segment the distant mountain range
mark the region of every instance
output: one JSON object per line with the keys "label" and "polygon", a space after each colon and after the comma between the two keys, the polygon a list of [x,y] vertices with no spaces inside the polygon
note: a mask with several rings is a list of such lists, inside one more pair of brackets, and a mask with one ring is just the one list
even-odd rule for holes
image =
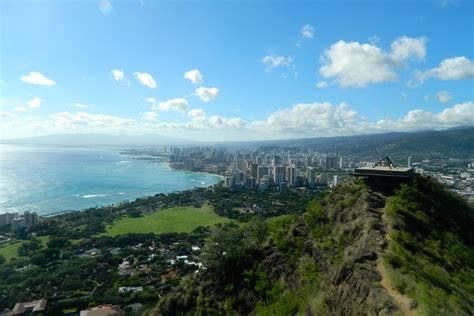
{"label": "distant mountain range", "polygon": [[6,140],[0,141],[0,143],[7,144],[56,145],[61,146],[132,146],[185,145],[215,145],[236,148],[240,147],[253,148],[277,147],[290,148],[312,148],[322,151],[346,153],[377,152],[382,152],[386,153],[402,151],[427,151],[442,152],[453,151],[474,153],[474,126],[463,126],[439,131],[432,130],[419,132],[395,132],[379,134],[333,137],[326,137],[295,139],[260,141],[222,142],[201,142],[158,135],[145,135],[137,136],[121,135],[117,136],[101,134],[65,134]]}
{"label": "distant mountain range", "polygon": [[386,153],[404,151],[424,151],[445,152],[449,151],[466,152],[474,153],[474,126],[463,126],[454,128],[436,131],[434,130],[415,132],[394,132],[379,134],[349,136],[333,137],[325,137],[268,141],[246,142],[240,142],[228,143],[227,146],[237,147],[241,146],[266,148],[264,147],[303,148],[312,148],[322,151],[346,153],[377,152],[382,152]]}

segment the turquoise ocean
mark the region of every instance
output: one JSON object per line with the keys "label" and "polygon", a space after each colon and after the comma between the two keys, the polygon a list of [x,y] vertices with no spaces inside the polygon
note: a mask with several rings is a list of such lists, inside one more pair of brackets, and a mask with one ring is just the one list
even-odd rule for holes
{"label": "turquoise ocean", "polygon": [[71,210],[79,210],[98,205],[107,205],[126,200],[132,201],[136,198],[161,193],[166,193],[213,185],[222,180],[219,176],[202,173],[196,173],[172,169],[166,162],[152,162],[148,160],[133,159],[131,155],[121,155],[119,150],[88,148],[49,147],[39,146],[8,145],[0,145],[0,212],[15,211],[35,211],[42,215]]}

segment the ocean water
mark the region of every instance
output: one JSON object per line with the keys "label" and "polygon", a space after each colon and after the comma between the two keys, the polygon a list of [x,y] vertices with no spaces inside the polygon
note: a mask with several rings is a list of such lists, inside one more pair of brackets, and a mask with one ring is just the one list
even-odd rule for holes
{"label": "ocean water", "polygon": [[130,155],[120,155],[118,150],[53,147],[13,145],[0,145],[0,212],[13,211],[35,211],[42,215],[68,210],[78,210],[99,205],[106,205],[158,193],[165,193],[212,185],[220,181],[220,177],[211,174],[195,173],[171,169],[167,163],[158,163],[145,160],[132,159]]}

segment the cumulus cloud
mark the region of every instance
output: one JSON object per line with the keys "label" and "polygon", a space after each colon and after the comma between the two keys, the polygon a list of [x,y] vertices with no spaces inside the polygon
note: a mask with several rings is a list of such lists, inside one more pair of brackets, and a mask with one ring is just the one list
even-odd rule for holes
{"label": "cumulus cloud", "polygon": [[31,84],[40,85],[52,86],[56,84],[54,81],[46,77],[42,74],[38,72],[30,72],[30,74],[20,77],[21,81]]}
{"label": "cumulus cloud", "polygon": [[194,69],[194,70],[189,71],[184,74],[184,78],[189,80],[194,84],[201,84],[203,81],[203,77],[198,69]]}
{"label": "cumulus cloud", "polygon": [[328,87],[328,83],[325,81],[320,81],[318,82],[314,85],[318,88],[322,89]]}
{"label": "cumulus cloud", "polygon": [[346,102],[335,106],[328,102],[323,103],[297,104],[289,108],[279,110],[274,112],[265,121],[255,121],[251,123],[251,129],[264,130],[280,133],[286,132],[295,135],[311,135],[318,134],[324,131],[334,134],[346,134],[350,132],[358,132],[355,129],[358,125],[356,112],[350,109]]}
{"label": "cumulus cloud", "polygon": [[146,73],[134,72],[136,73],[134,73],[137,79],[141,84],[150,88],[156,88],[157,86],[156,82],[150,74]]}
{"label": "cumulus cloud", "polygon": [[294,62],[292,57],[288,56],[289,57],[272,54],[266,56],[261,59],[261,61],[265,66],[265,70],[268,72],[278,68],[288,68],[293,69],[294,67]]}
{"label": "cumulus cloud", "polygon": [[413,58],[419,61],[424,60],[426,53],[426,44],[427,40],[425,37],[417,38],[411,38],[406,36],[402,36],[394,41],[391,45],[391,57],[395,60],[399,61],[403,61],[408,59]]}
{"label": "cumulus cloud", "polygon": [[156,110],[168,112],[187,112],[189,109],[189,104],[187,100],[180,98],[174,98],[176,99],[171,99],[166,101],[160,102],[158,102],[152,106],[152,110]]}
{"label": "cumulus cloud", "polygon": [[436,99],[441,103],[447,103],[453,98],[451,94],[447,91],[443,90],[445,91],[441,91],[436,94]]}
{"label": "cumulus cloud", "polygon": [[373,130],[376,131],[412,131],[426,129],[437,129],[448,128],[463,125],[474,125],[474,102],[466,102],[464,103],[456,104],[451,108],[447,108],[438,113],[435,113],[418,109],[409,111],[403,118],[396,120],[384,119],[375,123]]}
{"label": "cumulus cloud", "polygon": [[153,133],[159,133],[187,138],[216,140],[269,139],[347,135],[388,132],[393,131],[412,131],[428,129],[440,129],[463,125],[474,125],[474,102],[468,102],[460,103],[437,112],[433,112],[420,109],[413,109],[400,118],[384,118],[377,121],[367,119],[360,115],[346,103],[334,104],[328,102],[300,103],[275,111],[262,120],[246,121],[238,117],[227,117],[216,115],[209,115],[201,109],[188,109],[188,122],[158,122],[156,113],[152,112],[142,113],[139,120],[128,118],[102,114],[60,112],[46,117],[19,117],[16,113],[0,112],[5,132],[20,134],[27,130],[30,135],[61,133],[82,133],[133,134],[137,135]]}
{"label": "cumulus cloud", "polygon": [[410,87],[415,87],[419,86],[424,83],[424,81],[431,77],[436,78],[442,80],[463,80],[474,79],[474,62],[463,56],[457,57],[445,59],[441,62],[439,66],[424,72],[420,71],[415,71],[414,75],[407,84]]}
{"label": "cumulus cloud", "polygon": [[205,111],[202,109],[191,109],[193,110],[189,110],[188,114],[192,117],[205,117],[206,115]]}
{"label": "cumulus cloud", "polygon": [[204,87],[200,87],[195,90],[196,95],[203,101],[206,102],[208,102],[213,100],[219,95],[220,91],[220,90],[214,87],[208,88]]}
{"label": "cumulus cloud", "polygon": [[405,61],[412,59],[421,60],[426,56],[425,42],[426,44],[426,38],[410,38],[405,36],[397,39],[391,44],[391,52],[385,52],[380,48],[373,44],[361,44],[358,42],[352,42],[338,41],[323,52],[321,56],[322,67],[318,70],[322,76],[326,78],[332,78],[343,87],[355,86],[356,87],[363,87],[369,84],[394,81],[398,80],[396,69],[402,67]]}
{"label": "cumulus cloud", "polygon": [[38,98],[40,97],[36,97],[32,99],[27,102],[28,107],[31,109],[39,108],[42,102],[42,99]]}
{"label": "cumulus cloud", "polygon": [[269,132],[282,137],[297,137],[351,135],[365,133],[373,133],[395,131],[412,131],[424,129],[436,129],[447,128],[462,125],[474,125],[474,102],[461,103],[437,113],[416,109],[409,111],[404,117],[397,119],[387,118],[372,122],[360,116],[345,103],[336,105],[326,102],[324,103],[297,104],[289,108],[279,110],[271,114],[266,120],[249,122],[249,128],[260,133]]}
{"label": "cumulus cloud", "polygon": [[84,109],[88,109],[90,106],[85,104],[77,103],[76,102],[75,107]]}
{"label": "cumulus cloud", "polygon": [[125,78],[124,76],[124,72],[122,70],[116,69],[111,71],[112,75],[116,81],[121,81]]}

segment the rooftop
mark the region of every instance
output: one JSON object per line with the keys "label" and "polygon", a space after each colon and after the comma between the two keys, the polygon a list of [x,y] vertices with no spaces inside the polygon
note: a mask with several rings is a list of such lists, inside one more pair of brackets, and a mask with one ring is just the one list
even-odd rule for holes
{"label": "rooftop", "polygon": [[413,168],[392,167],[384,166],[377,166],[375,167],[365,167],[357,168],[350,174],[354,176],[365,176],[372,177],[370,176],[383,177],[391,177],[406,178],[410,178],[414,176],[414,172]]}
{"label": "rooftop", "polygon": [[45,299],[40,299],[42,300],[38,300],[27,302],[16,303],[12,312],[14,316],[15,315],[21,315],[26,313],[30,313],[41,312],[45,310],[47,304],[47,300]]}

